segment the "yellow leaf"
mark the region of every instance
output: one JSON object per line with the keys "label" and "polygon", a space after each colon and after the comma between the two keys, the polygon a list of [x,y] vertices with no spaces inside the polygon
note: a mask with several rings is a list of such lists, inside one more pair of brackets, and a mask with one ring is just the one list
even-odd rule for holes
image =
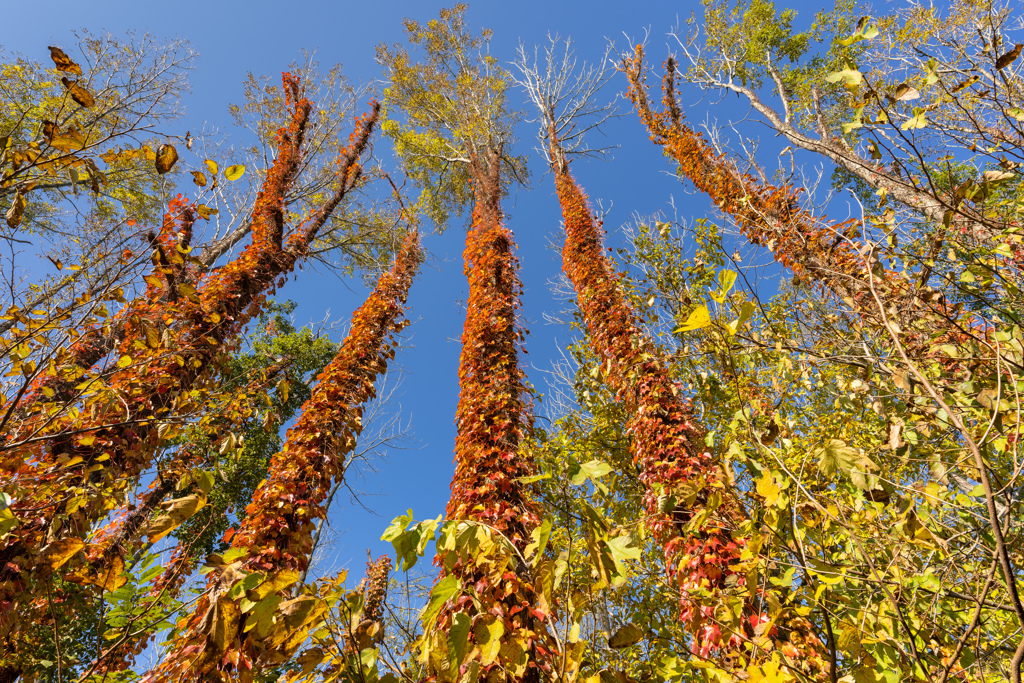
{"label": "yellow leaf", "polygon": [[123,355],[117,362],[117,366],[121,368],[125,368],[132,364],[133,360],[131,356],[127,355]]}
{"label": "yellow leaf", "polygon": [[478,621],[474,627],[475,643],[481,652],[480,659],[481,666],[487,666],[494,662],[500,650],[501,644],[501,638],[504,633],[504,626],[502,622],[492,615],[487,615]]}
{"label": "yellow leaf", "polygon": [[191,495],[161,503],[161,507],[168,512],[153,520],[147,528],[146,535],[151,543],[160,540],[179,526],[205,505],[206,501],[205,496]]}
{"label": "yellow leaf", "polygon": [[672,332],[675,333],[683,332],[702,328],[708,326],[711,322],[710,314],[706,306],[702,305],[693,311],[685,322],[679,327]]}
{"label": "yellow leaf", "polygon": [[775,483],[771,472],[766,470],[762,473],[762,477],[758,480],[757,487],[757,491],[765,500],[766,505],[773,506],[779,498],[780,489]]}
{"label": "yellow leaf", "polygon": [[637,643],[643,638],[643,633],[638,627],[631,623],[628,623],[617,631],[609,639],[609,647],[612,649],[620,649],[628,647]]}
{"label": "yellow leaf", "polygon": [[299,579],[301,575],[299,571],[286,569],[273,574],[257,587],[246,592],[247,599],[254,602],[258,602],[270,595],[290,587]]}
{"label": "yellow leaf", "polygon": [[217,602],[207,640],[207,648],[204,654],[211,657],[204,657],[208,662],[210,658],[220,659],[237,637],[241,615],[240,609],[233,599],[221,597]]}
{"label": "yellow leaf", "polygon": [[51,57],[55,64],[55,68],[60,71],[81,75],[82,73],[80,66],[64,53],[62,49],[53,46],[49,46]]}
{"label": "yellow leaf", "polygon": [[832,83],[843,81],[847,87],[851,87],[860,85],[863,79],[861,72],[853,68],[849,68],[833,73],[826,77],[826,81]]}
{"label": "yellow leaf", "polygon": [[214,161],[206,158],[205,163],[211,174],[215,178],[219,170],[219,165]]}
{"label": "yellow leaf", "polygon": [[178,155],[175,147],[168,143],[164,143],[158,149],[155,164],[157,172],[162,175],[170,171],[178,160]]}
{"label": "yellow leaf", "polygon": [[79,538],[67,538],[54,541],[46,546],[40,554],[39,559],[40,564],[46,565],[55,570],[64,564],[85,546],[85,542]]}
{"label": "yellow leaf", "polygon": [[926,112],[924,109],[914,108],[914,116],[901,124],[901,129],[904,130],[917,129],[926,127],[928,123],[926,116]]}
{"label": "yellow leaf", "polygon": [[750,683],[786,683],[796,679],[782,666],[778,651],[772,655],[772,659],[761,667],[754,665],[750,665],[747,671]]}
{"label": "yellow leaf", "polygon": [[195,184],[200,187],[205,187],[208,181],[205,174],[199,171],[190,171],[193,176]]}
{"label": "yellow leaf", "polygon": [[95,105],[95,101],[91,93],[83,87],[79,85],[77,81],[72,81],[66,77],[62,77],[61,81],[69,92],[73,100],[84,108],[89,108]]}
{"label": "yellow leaf", "polygon": [[124,574],[124,560],[118,555],[114,555],[107,567],[100,568],[96,577],[90,582],[106,591],[115,591],[127,582],[127,578]]}
{"label": "yellow leaf", "polygon": [[21,190],[16,192],[11,204],[6,214],[6,220],[9,227],[15,229],[20,225],[26,204]]}
{"label": "yellow leaf", "polygon": [[224,174],[226,179],[230,181],[234,181],[242,177],[245,171],[245,166],[240,164],[232,165],[226,168]]}

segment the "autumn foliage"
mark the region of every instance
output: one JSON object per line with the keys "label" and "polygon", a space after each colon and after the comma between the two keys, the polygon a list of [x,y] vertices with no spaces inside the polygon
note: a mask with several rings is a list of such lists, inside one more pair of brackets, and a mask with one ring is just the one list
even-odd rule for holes
{"label": "autumn foliage", "polygon": [[[663,110],[655,111],[648,99],[642,45],[637,45],[632,59],[625,61],[622,67],[629,81],[628,94],[651,138],[677,164],[678,172],[735,220],[742,234],[754,245],[768,247],[777,262],[791,271],[798,280],[805,279],[839,296],[872,321],[879,323],[877,296],[904,322],[921,314],[921,310],[932,310],[944,318],[957,318],[959,313],[946,303],[935,289],[908,281],[905,275],[885,267],[871,246],[860,241],[861,223],[856,217],[835,223],[814,216],[799,205],[799,192],[788,185],[774,186],[763,183],[749,174],[741,172],[725,154],[718,153],[696,132],[684,122],[675,88],[677,76],[674,59],[667,59],[663,87]],[[953,323],[946,332],[954,339],[962,338]]]}
{"label": "autumn foliage", "polygon": [[[283,600],[310,560],[315,522],[326,515],[323,505],[334,479],[343,475],[346,454],[352,450],[361,429],[362,405],[375,396],[375,382],[393,356],[393,335],[404,326],[399,319],[407,292],[420,260],[418,234],[410,232],[390,271],[384,273],[368,299],[353,315],[352,327],[337,356],[322,373],[296,424],[289,429],[283,450],[271,461],[270,476],[256,491],[244,522],[231,539],[231,549],[209,577],[207,591],[197,602],[191,615],[181,621],[169,655],[144,681],[161,681],[200,678],[212,670],[233,671],[244,681],[255,665],[285,661],[305,637],[260,625],[257,619],[266,619],[265,609],[290,617],[298,612],[303,617],[291,627],[299,632],[327,608],[312,595]],[[242,599],[255,603],[252,614],[243,613]]]}
{"label": "autumn foliage", "polygon": [[[472,35],[462,3],[426,23],[406,19],[407,45],[377,48],[388,83],[344,143],[328,123],[340,105],[316,112],[299,77],[284,73],[281,90],[254,85],[250,105],[285,114],[243,211],[197,257],[218,175],[193,198],[159,194],[138,235],[149,260],[115,248],[104,273],[138,273],[138,282],[106,275],[60,300],[21,292],[0,322],[6,385],[0,419],[0,683],[268,683],[616,683],[749,680],[753,683],[1022,680],[1024,609],[1020,594],[1022,333],[1020,91],[1022,44],[1004,45],[991,15],[991,37],[943,24],[920,28],[956,37],[926,62],[915,52],[928,41],[837,8],[803,35],[770,3],[740,1],[733,9],[707,2],[704,27],[678,43],[691,68],[666,60],[659,105],[648,93],[642,45],[617,65],[577,68],[571,45],[552,38],[545,65],[521,48],[518,81],[490,54],[490,31]],[[334,497],[355,465],[390,442],[365,436],[404,327],[408,292],[424,258],[418,226],[429,218],[437,229],[472,205],[462,259],[468,290],[458,369],[454,471],[444,516],[417,522],[410,511],[386,528],[405,581],[393,581],[391,556],[368,561],[364,581],[346,589],[347,570],[318,577],[317,555]],[[537,426],[525,370],[519,253],[502,202],[530,174],[512,144],[520,118],[509,102],[512,82],[534,103],[563,221],[562,268],[576,294],[566,363],[555,362],[548,424]],[[626,77],[629,98],[652,141],[764,259],[749,261],[714,221],[637,220],[626,228],[621,270],[568,160],[601,154],[583,139],[615,116],[597,95],[615,72]],[[686,122],[677,85],[687,79],[742,96],[792,145],[838,164],[834,187],[849,181],[864,214],[834,222],[805,207],[803,190],[724,153]],[[329,226],[363,221],[389,259],[340,344],[299,334],[279,313],[295,306],[270,300],[299,266],[350,235]],[[27,230],[42,205],[37,179],[68,162],[68,188],[89,181],[98,207],[102,175],[81,129],[40,119],[38,140],[0,138],[0,195],[11,231]],[[107,97],[64,51],[50,48],[63,88],[59,100],[81,116]],[[108,154],[142,159],[166,189],[179,153],[169,144]],[[376,127],[394,144],[405,182],[380,167],[363,173]],[[935,162],[927,145],[945,136],[962,146]],[[435,575],[408,574],[433,543]],[[761,99],[770,75],[784,111],[778,116]],[[388,178],[389,200],[368,193],[373,178]],[[983,104],[1004,119],[991,126],[972,112]],[[910,67],[888,73],[897,44]],[[223,176],[237,181],[245,167],[233,164]],[[871,55],[871,74],[853,62]],[[249,243],[215,267],[249,233]],[[339,152],[324,168],[321,151]]]}
{"label": "autumn foliage", "polygon": [[[119,508],[157,452],[180,434],[168,417],[201,408],[213,370],[250,320],[259,313],[265,297],[305,254],[328,217],[360,180],[362,158],[379,111],[377,103],[359,123],[338,162],[336,184],[320,208],[304,218],[285,235],[286,198],[301,162],[303,137],[312,105],[301,96],[299,82],[287,73],[282,79],[292,118],[278,133],[278,153],[252,209],[253,241],[231,262],[209,274],[195,268],[188,251],[197,210],[181,197],[171,203],[160,232],[150,237],[154,265],[144,295],[126,302],[107,324],[72,332],[78,338],[5,407],[4,418],[7,440],[1,465],[5,474],[4,491],[14,499],[11,510],[19,522],[0,546],[0,604],[4,605],[0,636],[17,634],[21,625],[46,619],[37,612],[45,606],[36,592],[39,581],[47,581],[54,572],[69,581],[100,586],[115,585],[124,560],[108,546],[86,547],[92,525]],[[397,297],[395,286],[406,286],[414,256],[406,254],[397,282],[385,296]],[[4,665],[16,672],[22,655],[16,645],[4,654]],[[126,517],[121,536],[139,532],[139,515]],[[182,466],[187,466],[188,452],[181,452]]]}
{"label": "autumn foliage", "polygon": [[530,498],[522,479],[534,473],[534,465],[519,447],[530,422],[524,402],[524,375],[519,365],[518,348],[524,334],[516,318],[521,290],[512,234],[502,223],[499,155],[492,151],[470,163],[475,197],[472,225],[467,235],[464,259],[469,291],[459,367],[460,395],[456,416],[455,470],[446,515],[449,520],[471,522],[471,526],[455,533],[476,534],[477,525],[482,525],[486,536],[497,535],[485,543],[498,542],[490,553],[472,553],[439,546],[437,561],[442,567],[442,576],[457,578],[460,585],[473,588],[454,599],[440,614],[435,633],[450,634],[456,622],[468,624],[471,653],[461,667],[478,671],[489,680],[540,680],[550,667],[551,643],[546,641],[544,622],[552,617],[539,603],[521,556],[540,522],[538,507]]}
{"label": "autumn foliage", "polygon": [[739,513],[725,487],[720,464],[703,445],[703,432],[695,422],[688,402],[668,373],[658,350],[639,328],[634,314],[617,283],[619,278],[602,252],[602,238],[581,191],[565,165],[555,178],[567,237],[563,250],[563,267],[573,284],[594,351],[602,363],[602,373],[632,417],[627,428],[634,461],[646,490],[644,500],[648,524],[663,544],[666,568],[680,588],[680,616],[694,637],[693,648],[703,656],[722,647],[736,647],[755,632],[759,613],[751,604],[744,607],[731,632],[723,632],[716,611],[724,593],[746,594],[740,557],[747,542],[736,527]]}

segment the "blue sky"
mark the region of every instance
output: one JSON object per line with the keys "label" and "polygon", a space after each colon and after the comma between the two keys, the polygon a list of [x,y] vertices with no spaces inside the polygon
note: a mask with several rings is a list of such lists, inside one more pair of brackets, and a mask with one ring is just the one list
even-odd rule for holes
{"label": "blue sky", "polygon": [[[186,116],[166,132],[177,135],[211,126],[229,128],[228,103],[242,101],[241,86],[247,72],[274,75],[301,56],[304,49],[315,50],[323,67],[341,61],[351,83],[371,83],[381,77],[373,56],[376,45],[402,40],[401,18],[431,19],[448,3],[384,0],[377,2],[239,2],[223,0],[172,2],[105,0],[87,4],[55,0],[44,3],[9,3],[5,10],[4,50],[47,62],[47,45],[74,47],[73,30],[79,28],[122,35],[128,30],[188,40],[198,53],[190,79],[193,92],[185,99]],[[354,484],[373,514],[340,494],[332,507],[331,526],[339,534],[321,572],[348,566],[360,576],[367,547],[376,555],[391,549],[378,538],[393,517],[412,507],[418,519],[440,515],[448,498],[454,439],[453,419],[458,392],[457,367],[466,288],[461,259],[464,228],[455,220],[449,232],[424,239],[431,258],[409,295],[411,325],[404,334],[408,348],[395,358],[404,375],[397,400],[421,448],[391,452],[389,460]],[[512,60],[519,41],[529,46],[546,43],[548,32],[572,37],[582,58],[598,60],[609,38],[621,49],[650,30],[649,53],[655,65],[666,56],[669,40],[664,33],[701,6],[694,2],[574,2],[529,0],[518,2],[472,2],[467,16],[471,25],[493,28],[492,53],[504,63]],[[524,284],[523,317],[530,332],[524,364],[532,383],[543,393],[547,370],[571,336],[567,328],[545,323],[544,312],[557,312],[564,304],[554,299],[548,285],[560,272],[560,256],[546,245],[560,239],[560,215],[551,180],[533,149],[532,127],[522,127],[517,153],[531,153],[532,188],[515,191],[504,206],[518,243]],[[631,220],[634,211],[642,215],[669,210],[670,198],[684,218],[705,217],[709,208],[703,197],[691,195],[668,173],[671,168],[623,102],[624,117],[605,128],[609,143],[620,146],[613,159],[576,164],[573,171],[593,201],[612,208],[604,223],[615,245],[617,227]],[[347,319],[367,291],[357,282],[346,282],[306,270],[279,291],[279,297],[297,301],[296,322],[321,321],[329,309],[332,319]],[[695,90],[686,93],[691,123],[746,115],[733,96],[722,105],[717,94],[707,97]],[[621,75],[608,88],[607,96],[626,91]],[[799,24],[811,21],[814,7],[801,13]],[[377,155],[389,156],[385,143],[378,142]]]}

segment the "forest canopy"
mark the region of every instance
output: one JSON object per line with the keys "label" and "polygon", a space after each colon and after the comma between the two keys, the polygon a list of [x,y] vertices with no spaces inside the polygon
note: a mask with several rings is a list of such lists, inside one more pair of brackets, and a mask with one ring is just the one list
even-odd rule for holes
{"label": "forest canopy", "polygon": [[[465,4],[401,22],[404,38],[366,55],[383,80],[363,88],[305,53],[275,78],[249,74],[228,115],[244,144],[180,128],[195,53],[187,42],[80,32],[38,59],[0,53],[0,229],[11,254],[1,257],[0,683],[224,681],[301,683],[762,681],[832,683],[1020,680],[1024,656],[1024,461],[1020,450],[1024,383],[1024,183],[1024,15],[1010,3],[964,0],[944,6],[888,5],[880,15],[845,0],[808,18],[764,0],[704,4],[683,24],[588,55],[559,37],[503,56]],[[459,342],[453,472],[444,515],[429,520],[409,512],[378,528],[394,552],[369,558],[363,575],[328,542],[336,498],[377,456],[408,442],[389,386],[418,318],[417,281],[440,232],[463,236],[464,322]],[[550,216],[562,273],[546,314],[565,339],[544,387],[530,363],[522,268],[539,250],[517,246],[516,196],[543,191],[558,201]],[[295,323],[289,283],[314,265],[365,286],[342,334]],[[626,174],[642,179],[671,174],[686,204],[629,207],[633,218],[614,227],[590,185]],[[624,166],[611,133],[626,125],[656,155],[649,167]]]}

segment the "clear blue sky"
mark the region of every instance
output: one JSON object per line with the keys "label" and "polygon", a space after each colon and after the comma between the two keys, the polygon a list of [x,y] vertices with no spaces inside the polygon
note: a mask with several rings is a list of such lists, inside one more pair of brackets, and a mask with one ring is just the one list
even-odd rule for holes
{"label": "clear blue sky", "polygon": [[[229,128],[228,103],[242,101],[241,85],[246,73],[277,74],[306,49],[315,50],[324,67],[341,61],[352,83],[367,83],[381,78],[374,57],[375,45],[402,40],[401,18],[431,19],[445,3],[386,0],[367,2],[293,0],[286,2],[103,0],[87,3],[52,0],[48,2],[5,2],[4,50],[47,62],[47,45],[73,47],[76,27],[122,35],[127,30],[187,39],[198,53],[184,119],[169,132],[178,135],[210,125]],[[398,401],[422,449],[397,451],[372,474],[357,482],[373,515],[340,494],[332,509],[332,527],[341,534],[322,571],[348,566],[360,577],[367,547],[376,555],[391,549],[378,538],[391,519],[411,506],[419,520],[441,514],[448,499],[454,439],[453,417],[457,398],[457,366],[466,292],[461,260],[464,231],[457,221],[445,235],[428,235],[425,245],[434,258],[414,284],[409,300],[413,324],[405,332],[409,348],[395,359],[406,372]],[[495,29],[491,52],[503,62],[511,61],[518,43],[543,44],[549,32],[572,37],[582,58],[599,59],[608,38],[621,48],[650,29],[649,54],[656,64],[666,56],[669,40],[664,33],[701,6],[695,2],[567,2],[559,0],[496,2],[471,2],[468,17],[471,25]],[[544,323],[543,314],[561,308],[547,286],[560,272],[560,257],[546,245],[560,238],[560,214],[550,177],[544,177],[542,160],[532,153],[533,189],[516,191],[507,202],[508,222],[518,240],[525,292],[522,311],[530,332],[524,362],[531,380],[543,393],[546,371],[570,337],[567,329]],[[608,142],[621,146],[610,160],[577,164],[574,172],[591,197],[613,207],[605,224],[612,234],[636,212],[645,215],[669,210],[668,201],[673,196],[682,215],[707,216],[708,202],[687,192],[668,172],[671,166],[650,142],[635,115],[624,105],[624,117],[607,127]],[[358,283],[346,283],[307,270],[279,291],[279,297],[298,301],[297,323],[321,320],[328,309],[334,319],[347,318],[366,293]],[[746,110],[694,90],[687,114],[692,122],[743,116]],[[532,128],[522,128],[519,154],[533,150]],[[626,90],[621,75],[612,84],[607,95]],[[814,6],[802,12],[799,23],[810,22]],[[377,154],[388,154],[380,142]]]}

